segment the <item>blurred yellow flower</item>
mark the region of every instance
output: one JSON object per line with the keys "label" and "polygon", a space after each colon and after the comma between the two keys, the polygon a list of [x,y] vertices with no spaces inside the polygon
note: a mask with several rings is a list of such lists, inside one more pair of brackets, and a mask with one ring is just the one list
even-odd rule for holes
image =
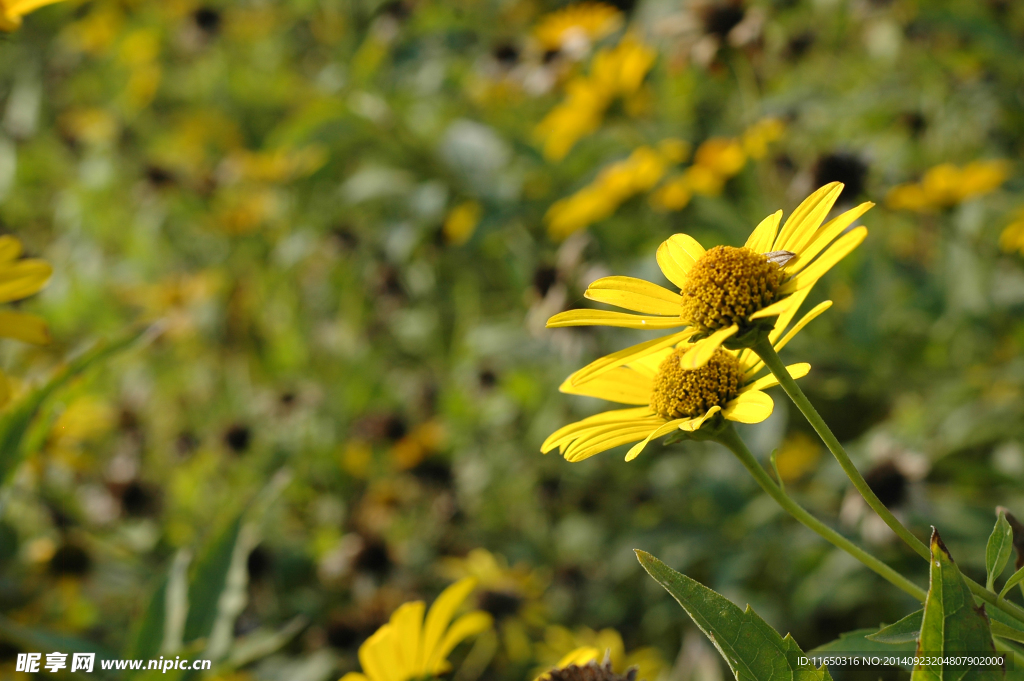
{"label": "blurred yellow flower", "polygon": [[411,681],[442,674],[450,668],[447,657],[460,642],[488,630],[492,625],[492,616],[482,611],[472,611],[453,621],[456,611],[476,586],[476,579],[466,578],[450,586],[440,594],[424,617],[425,602],[417,601],[404,604],[393,613],[388,624],[381,627],[360,646],[358,654],[363,673],[349,672],[340,681]]}
{"label": "blurred yellow flower", "polygon": [[447,215],[443,227],[443,233],[447,242],[454,245],[461,245],[466,243],[474,233],[482,215],[482,207],[477,201],[466,201],[454,207]]}
{"label": "blurred yellow flower", "polygon": [[70,139],[93,146],[102,146],[111,144],[116,138],[120,131],[119,123],[115,117],[105,109],[93,107],[71,109],[62,114],[57,121],[62,132]]}
{"label": "blurred yellow flower", "polygon": [[275,183],[282,183],[313,174],[327,162],[328,156],[326,150],[317,144],[298,149],[283,148],[271,151],[255,152],[243,149],[235,150],[224,160],[219,169],[219,176],[227,182],[240,182],[245,181]]}
{"label": "blurred yellow flower", "polygon": [[535,681],[551,681],[552,677],[552,672],[562,670],[571,665],[582,666],[588,663],[598,661],[601,653],[597,648],[591,647],[581,647],[571,651],[562,657],[559,661],[537,676]]}
{"label": "blurred yellow flower", "polygon": [[544,642],[538,646],[540,659],[559,660],[553,665],[547,663],[546,668],[559,668],[572,664],[582,665],[592,661],[602,662],[607,656],[615,673],[624,674],[632,667],[637,667],[637,679],[657,679],[666,664],[657,648],[646,647],[627,653],[621,636],[618,631],[608,628],[598,631],[583,627],[574,631],[561,626],[551,626],[546,629]]}
{"label": "blurred yellow flower", "polygon": [[811,471],[816,467],[822,452],[820,442],[804,433],[796,432],[785,439],[776,456],[776,467],[783,482],[792,482],[798,480]]}
{"label": "blurred yellow flower", "polygon": [[563,159],[580,139],[594,132],[599,128],[606,110],[616,98],[624,98],[628,99],[637,95],[649,70],[653,65],[657,55],[656,51],[638,40],[635,36],[627,35],[614,47],[601,50],[594,56],[589,75],[576,77],[566,85],[566,98],[536,125],[535,133],[542,145],[545,157],[554,161]]}
{"label": "blurred yellow flower", "polygon": [[627,159],[614,163],[603,169],[592,183],[570,196],[558,201],[550,207],[544,218],[552,237],[561,239],[593,223],[608,217],[625,201],[636,194],[650,190],[662,179],[669,165],[669,160],[652,147],[638,147]]}
{"label": "blurred yellow flower", "polygon": [[1024,255],[1024,209],[1020,209],[1017,213],[1015,217],[1007,227],[1005,227],[1000,236],[999,244],[1001,249],[1005,252],[1018,252]]}
{"label": "blurred yellow flower", "polygon": [[780,139],[785,130],[785,125],[781,120],[774,118],[766,118],[759,121],[746,130],[742,137],[743,149],[750,158],[757,159],[763,158],[767,155],[768,145]]}
{"label": "blurred yellow flower", "polygon": [[993,191],[1004,183],[1009,173],[1009,164],[1006,160],[974,161],[962,167],[947,162],[929,169],[918,183],[905,183],[892,188],[886,198],[887,205],[894,210],[908,210],[925,213],[951,207]]}
{"label": "blurred yellow flower", "polygon": [[681,209],[688,205],[692,197],[693,192],[690,179],[685,175],[676,175],[665,182],[651,195],[650,204],[657,209],[668,210],[672,211]]}
{"label": "blurred yellow flower", "polygon": [[415,467],[425,458],[437,451],[444,437],[444,429],[440,422],[432,420],[419,425],[395,443],[392,449],[392,456],[399,469],[405,470]]}
{"label": "blurred yellow flower", "polygon": [[20,27],[24,16],[44,6],[61,1],[62,0],[0,0],[0,31],[13,31]]}
{"label": "blurred yellow flower", "polygon": [[[18,259],[22,252],[22,246],[19,240],[11,236],[0,236],[0,303],[16,301],[26,298],[36,293],[44,287],[52,275],[52,267],[41,259]],[[50,335],[44,320],[34,315],[8,310],[0,310],[0,337],[10,338],[33,344],[46,344],[50,342]]]}
{"label": "blurred yellow flower", "polygon": [[601,2],[582,2],[559,9],[543,16],[534,29],[534,36],[543,51],[560,51],[564,49],[574,51],[606,36],[620,28],[622,24],[622,14],[615,6]]}
{"label": "blurred yellow flower", "polygon": [[88,441],[104,434],[114,427],[116,420],[116,412],[112,406],[99,398],[91,396],[87,396],[73,400],[58,418],[53,427],[53,436],[63,444],[73,444]]}

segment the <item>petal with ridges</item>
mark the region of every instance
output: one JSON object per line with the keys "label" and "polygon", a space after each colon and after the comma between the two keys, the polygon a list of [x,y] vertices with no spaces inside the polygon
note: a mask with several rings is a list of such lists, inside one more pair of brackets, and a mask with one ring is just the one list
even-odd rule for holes
{"label": "petal with ridges", "polygon": [[709,361],[719,347],[730,337],[738,332],[738,325],[733,325],[718,331],[704,339],[696,342],[680,359],[680,366],[684,369],[690,370],[702,367]]}
{"label": "petal with ridges", "polygon": [[666,434],[677,429],[679,425],[691,419],[687,418],[685,419],[678,419],[670,421],[653,431],[643,440],[632,447],[626,454],[625,461],[629,462],[636,458],[644,449],[651,440]]}
{"label": "petal with ridges", "polygon": [[675,234],[659,246],[656,256],[659,265],[667,279],[681,289],[685,284],[689,270],[693,265],[705,252],[702,246],[691,237],[684,234]]}
{"label": "petal with ridges", "polygon": [[779,211],[765,218],[754,230],[750,235],[744,245],[758,253],[765,253],[771,251],[783,213],[780,209]]}
{"label": "petal with ridges", "polygon": [[[821,187],[805,199],[793,212],[787,220],[775,241],[772,250],[794,250],[785,246],[792,242],[794,235],[798,229],[803,229],[808,224],[807,219],[837,188],[841,191],[842,187],[841,183],[834,182]],[[832,197],[833,204],[836,197]]]}
{"label": "petal with ridges", "polygon": [[50,343],[51,337],[46,322],[38,316],[4,310],[0,310],[0,337],[10,338],[33,344],[44,345]]}
{"label": "petal with ridges", "polygon": [[626,404],[649,404],[653,386],[651,378],[633,369],[623,367],[619,367],[593,380],[577,386],[572,385],[571,377],[566,379],[559,388],[560,392],[593,397]]}
{"label": "petal with ridges", "polygon": [[625,409],[606,411],[564,426],[553,433],[545,440],[541,447],[542,453],[546,453],[556,447],[560,441],[578,431],[606,423],[619,422],[632,422],[651,415],[652,413],[649,408],[630,408]]}
{"label": "petal with ridges", "polygon": [[[763,390],[778,385],[779,381],[774,375],[770,374],[745,385],[740,389],[740,393],[755,390]],[[810,369],[810,364],[806,363],[800,363],[786,366],[789,375],[794,379],[799,379],[806,375]]]}
{"label": "petal with ridges", "polygon": [[466,639],[489,629],[493,623],[492,615],[480,610],[464,614],[448,630],[432,658],[428,662],[424,670],[428,673],[436,675],[444,672],[447,666],[447,657],[456,646]]}
{"label": "petal with ridges", "polygon": [[798,253],[812,241],[819,228],[823,224],[843,189],[843,185],[835,182],[836,186],[824,195],[824,199],[812,209],[803,220],[801,224],[797,225],[783,248],[794,253]]}
{"label": "petal with ridges", "polygon": [[723,409],[717,405],[710,408],[703,416],[694,418],[684,423],[680,424],[679,428],[681,431],[692,432],[698,431],[702,424]]}
{"label": "petal with ridges", "polygon": [[633,360],[627,366],[649,378],[653,379],[657,374],[663,361],[674,351],[672,347],[661,349]]}
{"label": "petal with ridges", "polygon": [[792,293],[812,285],[830,269],[863,242],[867,235],[867,229],[862,226],[847,233],[835,241],[833,245],[811,264],[781,287],[780,292],[785,293]]}
{"label": "petal with ridges", "polygon": [[566,454],[565,459],[572,463],[580,462],[600,453],[607,451],[621,445],[632,443],[641,440],[649,432],[650,428],[642,429],[624,430],[614,435],[603,439],[599,442],[586,448],[575,451],[572,455]]}
{"label": "petal with ridges", "polygon": [[773,400],[766,393],[758,391],[748,391],[741,394],[727,404],[723,412],[726,419],[749,424],[762,422],[771,415],[774,405]]}
{"label": "petal with ridges", "polygon": [[420,669],[430,659],[437,650],[456,611],[476,587],[478,581],[472,577],[467,577],[447,587],[437,598],[431,606],[427,614],[425,622],[423,642],[420,653]]}
{"label": "petal with ridges", "polygon": [[419,672],[417,666],[422,659],[421,650],[423,627],[423,618],[426,607],[423,601],[414,601],[402,605],[391,615],[390,622],[394,630],[395,646],[393,663],[401,676],[412,676]]}
{"label": "petal with ridges", "polygon": [[572,442],[562,449],[562,455],[569,459],[575,452],[593,445],[599,441],[606,439],[613,434],[635,431],[645,433],[658,426],[665,421],[659,417],[634,420],[627,422],[621,422],[603,425],[587,429],[574,435]]}
{"label": "petal with ridges", "polygon": [[577,326],[606,326],[639,329],[651,329],[656,330],[680,327],[687,324],[678,317],[663,317],[647,316],[604,310],[578,309],[564,312],[555,315],[548,320],[546,324],[547,328],[559,328]]}
{"label": "petal with ridges", "polygon": [[657,339],[653,339],[616,352],[596,360],[573,374],[572,381],[574,385],[579,385],[617,367],[625,365],[635,359],[682,341],[696,333],[696,329],[688,328],[682,331]]}
{"label": "petal with ridges", "polygon": [[654,315],[679,316],[682,299],[680,295],[656,284],[640,279],[623,276],[602,277],[589,285],[584,295],[588,299],[613,305],[638,312]]}
{"label": "petal with ridges", "polygon": [[871,208],[876,204],[870,202],[865,202],[854,208],[846,211],[829,222],[820,229],[815,237],[785,268],[788,273],[795,274],[804,268],[823,250],[835,239],[839,237],[845,230]]}

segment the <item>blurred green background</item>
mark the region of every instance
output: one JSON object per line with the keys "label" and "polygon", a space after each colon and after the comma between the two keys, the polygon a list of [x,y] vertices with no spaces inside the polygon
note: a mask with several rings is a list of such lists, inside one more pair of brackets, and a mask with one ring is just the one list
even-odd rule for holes
{"label": "blurred green background", "polygon": [[[648,336],[618,329],[543,329],[549,315],[580,305],[587,283],[614,272],[661,281],[653,254],[663,238],[684,231],[706,244],[740,244],[760,219],[834,179],[847,183],[840,203],[877,202],[864,219],[870,237],[817,286],[809,302],[836,301],[782,353],[814,367],[802,384],[881,497],[922,538],[935,523],[964,573],[984,581],[984,546],[997,503],[1024,514],[1024,265],[1011,226],[1024,200],[1019,158],[1024,147],[1024,5],[1004,0],[645,0],[576,5],[575,15],[543,0],[161,0],[92,0],[45,7],[0,41],[0,227],[56,270],[46,290],[14,306],[47,319],[54,342],[39,347],[3,340],[0,363],[19,393],[43,381],[66,358],[135,324],[159,321],[161,335],[91,369],[55,396],[41,414],[38,441],[6,490],[0,530],[0,665],[12,675],[14,658],[45,633],[115,651],[156,651],[147,620],[177,557],[193,583],[186,645],[222,588],[204,572],[243,512],[278,475],[286,475],[245,560],[242,609],[231,626],[236,645],[291,627],[264,652],[228,665],[209,678],[322,681],[358,668],[356,649],[403,601],[432,598],[452,580],[472,573],[482,580],[473,600],[496,617],[495,631],[455,651],[453,679],[526,679],[597,629],[615,628],[630,651],[653,645],[663,662],[660,679],[712,681],[728,673],[678,606],[640,568],[631,549],[641,548],[759,614],[808,650],[850,629],[894,621],[916,607],[910,599],[779,512],[728,453],[715,444],[656,445],[627,465],[624,447],[575,465],[538,451],[549,432],[604,405],[558,394],[560,380],[585,362]],[[924,585],[927,566],[899,544],[855,496],[839,468],[779,391],[773,417],[742,432],[759,458],[777,448],[788,488],[816,513]],[[602,58],[632,41],[649,52],[649,64],[598,107],[580,111],[581,92]],[[942,186],[934,166],[1003,160],[996,179],[972,194],[970,170]],[[550,207],[590,185],[592,217],[560,231]],[[603,170],[645,147],[661,151],[657,171],[622,170],[624,185]],[[927,200],[908,206],[892,188],[917,181]],[[698,184],[697,167],[717,169],[718,186]],[[744,150],[730,162],[723,139]],[[754,134],[773,128],[759,149]]]}

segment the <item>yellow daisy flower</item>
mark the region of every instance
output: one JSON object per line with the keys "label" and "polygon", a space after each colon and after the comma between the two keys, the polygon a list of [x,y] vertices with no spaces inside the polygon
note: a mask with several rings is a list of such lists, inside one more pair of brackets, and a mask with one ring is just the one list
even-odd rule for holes
{"label": "yellow daisy flower", "polygon": [[706,251],[696,240],[685,234],[676,234],[661,244],[656,257],[664,276],[680,290],[679,294],[648,281],[624,276],[603,277],[592,283],[584,294],[588,299],[641,313],[637,314],[591,309],[567,310],[548,319],[547,327],[600,325],[641,329],[687,328],[674,334],[640,344],[607,356],[580,371],[574,385],[590,380],[642,356],[690,340],[680,364],[683,369],[696,369],[707,363],[724,342],[735,348],[749,347],[773,326],[769,319],[795,310],[808,291],[823,275],[864,240],[868,231],[863,226],[847,231],[850,226],[875,204],[866,202],[822,224],[844,188],[841,183],[831,183],[819,189],[802,202],[780,229],[782,210],[766,218],[753,231],[743,247],[716,246]]}
{"label": "yellow daisy flower", "polygon": [[20,27],[24,16],[44,6],[61,1],[62,0],[0,0],[0,30],[9,32],[15,30]]}
{"label": "yellow daisy flower", "polygon": [[545,15],[534,29],[534,35],[543,50],[548,51],[561,51],[568,43],[583,42],[590,43],[609,35],[620,28],[622,24],[622,14],[615,6],[601,2],[583,2],[557,10]]}
{"label": "yellow daisy flower", "polygon": [[363,673],[349,672],[340,681],[410,681],[443,674],[450,668],[447,657],[460,642],[492,627],[492,616],[482,611],[471,611],[452,622],[456,611],[476,586],[476,579],[466,578],[448,587],[440,594],[424,617],[425,603],[421,601],[407,603],[399,607],[392,615],[389,622],[380,628],[359,647],[358,656]]}
{"label": "yellow daisy flower", "polygon": [[1009,173],[1009,163],[1004,160],[974,161],[960,168],[948,162],[929,169],[918,183],[909,183],[898,185],[890,190],[886,198],[888,206],[895,210],[908,210],[924,213],[932,212],[957,205],[963,202],[994,191],[1004,183]]}
{"label": "yellow daisy flower", "polygon": [[[637,669],[637,678],[652,680],[658,678],[665,664],[659,651],[652,647],[640,648],[627,653],[621,635],[614,629],[608,628],[597,631],[585,627],[573,631],[561,626],[553,625],[546,629],[544,643],[539,645],[540,659],[549,662],[542,668],[546,671],[572,664],[584,664],[591,661],[599,662],[607,659],[613,672],[624,674],[633,668]],[[559,661],[552,667],[550,663],[551,659]]]}
{"label": "yellow daisy flower", "polygon": [[[756,424],[768,418],[773,410],[773,401],[763,390],[779,383],[773,374],[758,378],[765,365],[751,349],[736,351],[714,346],[706,361],[697,368],[685,368],[683,362],[692,345],[685,341],[676,345],[634,354],[626,363],[585,381],[579,376],[594,365],[574,373],[560,387],[560,392],[600,398],[621,403],[641,406],[603,412],[563,427],[547,438],[540,449],[544,454],[556,448],[569,461],[578,462],[619,445],[637,443],[627,452],[626,461],[635,459],[651,440],[676,431],[694,434],[710,419]],[[799,305],[810,290],[804,289],[794,295],[795,303],[780,317],[768,337],[776,351],[782,348],[808,323],[831,306],[831,300],[818,304],[783,336]],[[788,366],[787,370],[794,379],[808,374],[810,365],[803,363]]]}
{"label": "yellow daisy flower", "polygon": [[621,675],[616,672],[611,662],[606,660],[602,663],[598,663],[600,652],[595,648],[584,647],[571,652],[562,659],[556,667],[537,677],[536,681],[637,681],[639,677],[639,670],[634,667],[626,671]]}

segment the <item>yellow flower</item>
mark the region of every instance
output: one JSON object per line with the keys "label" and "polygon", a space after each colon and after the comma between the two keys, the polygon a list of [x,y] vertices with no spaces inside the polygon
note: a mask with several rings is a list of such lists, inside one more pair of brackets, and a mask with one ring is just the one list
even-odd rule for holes
{"label": "yellow flower", "polygon": [[647,191],[656,185],[665,174],[670,160],[653,148],[645,146],[637,148],[627,159],[614,163],[603,169],[592,183],[571,196],[560,200],[551,206],[545,216],[550,234],[555,238],[564,238],[576,231],[612,215],[621,204],[634,195]]}
{"label": "yellow flower", "polygon": [[767,154],[768,145],[782,137],[786,125],[780,120],[773,117],[760,120],[745,131],[742,138],[743,149],[750,158],[757,159],[764,158]]}
{"label": "yellow flower", "polygon": [[475,201],[467,201],[456,206],[447,214],[443,227],[443,233],[447,242],[456,245],[461,245],[467,242],[472,236],[480,220],[482,209],[481,205]]}
{"label": "yellow flower", "polygon": [[599,128],[606,110],[617,97],[628,98],[638,93],[648,72],[654,64],[657,53],[631,35],[627,35],[614,47],[601,50],[594,57],[589,76],[579,76],[566,85],[566,98],[543,118],[535,129],[535,134],[542,144],[545,157],[555,161],[563,159],[576,143]]}
{"label": "yellow flower", "polygon": [[597,662],[601,653],[597,648],[591,647],[580,647],[570,652],[563,657],[549,670],[540,674],[536,677],[535,681],[551,681],[552,677],[552,672],[556,672],[572,665],[578,666],[582,666],[592,662]]}
{"label": "yellow flower", "polygon": [[13,31],[20,27],[24,16],[44,6],[61,1],[62,0],[0,0],[0,31]]}
{"label": "yellow flower", "polygon": [[819,441],[801,432],[797,432],[786,438],[778,452],[776,459],[776,467],[779,475],[784,482],[794,482],[813,470],[816,466],[821,455],[821,447]]}
{"label": "yellow flower", "polygon": [[650,202],[654,208],[665,210],[680,210],[690,203],[693,191],[686,175],[678,175],[668,180],[651,195]]}
{"label": "yellow flower", "polygon": [[[684,362],[693,345],[685,342],[635,353],[624,365],[616,361],[613,371],[593,372],[594,365],[615,357],[609,356],[573,374],[560,387],[561,392],[598,398],[639,406],[600,413],[559,429],[545,440],[540,450],[545,454],[556,448],[568,461],[577,462],[622,444],[637,443],[627,452],[626,461],[635,459],[651,440],[676,431],[693,434],[712,418],[745,423],[758,423],[768,418],[773,410],[773,400],[762,390],[779,384],[774,374],[756,378],[765,366],[751,349],[736,351],[714,346],[697,368],[686,368]],[[769,336],[775,350],[781,349],[808,323],[831,305],[830,300],[816,306],[783,336],[798,307],[809,291],[805,289],[793,296],[798,302],[780,316]],[[809,364],[795,364],[786,367],[792,377],[799,378],[808,373]]]}
{"label": "yellow flower", "polygon": [[534,28],[534,35],[543,51],[558,51],[568,47],[575,47],[576,43],[589,44],[614,32],[622,25],[622,14],[616,7],[602,2],[583,2],[568,6],[545,15]]}
{"label": "yellow flower", "polygon": [[[621,635],[616,630],[609,628],[597,631],[585,627],[574,631],[555,625],[546,629],[544,643],[539,646],[541,659],[557,659],[555,669],[572,664],[582,665],[592,661],[601,662],[607,656],[613,672],[624,675],[631,667],[637,667],[637,679],[657,679],[665,664],[658,650],[650,647],[638,649],[627,654]],[[545,665],[545,669],[551,669],[551,665]]]}
{"label": "yellow flower", "polygon": [[657,261],[666,278],[680,290],[680,294],[648,281],[622,276],[604,277],[592,283],[584,294],[588,299],[641,313],[637,315],[606,310],[580,309],[559,313],[548,320],[547,327],[600,325],[652,330],[688,327],[671,335],[622,350],[583,368],[574,383],[591,379],[633,361],[637,357],[697,338],[682,359],[682,367],[693,370],[704,365],[724,342],[744,348],[766,329],[766,319],[794,312],[809,290],[824,274],[862,242],[868,232],[864,226],[846,230],[874,204],[866,202],[822,224],[842,191],[842,183],[830,183],[806,198],[779,230],[782,210],[764,219],[753,231],[743,247],[718,246],[706,251],[696,240],[685,234],[676,234],[661,244],[657,252]]}
{"label": "yellow flower", "polygon": [[[37,259],[18,259],[22,251],[22,244],[16,238],[9,236],[0,236],[0,303],[16,301],[26,298],[36,293],[44,287],[52,274],[52,267],[44,261]],[[35,344],[47,344],[50,340],[50,335],[45,322],[37,316],[8,310],[0,310],[0,337],[12,338],[23,342]]]}
{"label": "yellow flower", "polygon": [[960,168],[950,163],[941,164],[930,169],[926,172],[919,183],[906,183],[892,188],[885,199],[890,208],[897,210],[909,210],[917,212],[930,212],[954,206],[971,199],[992,192],[1004,183],[1009,173],[1009,165],[1005,160],[974,161]]}
{"label": "yellow flower", "polygon": [[1024,209],[1019,210],[1014,219],[1001,233],[999,243],[1000,247],[1003,251],[1008,253],[1017,251],[1024,255]]}
{"label": "yellow flower", "polygon": [[466,578],[450,586],[440,594],[424,617],[425,603],[421,601],[407,603],[399,607],[392,615],[389,622],[376,631],[359,649],[358,654],[363,673],[349,672],[340,681],[410,681],[441,674],[449,670],[448,655],[462,641],[489,629],[492,624],[492,617],[483,611],[471,611],[452,622],[456,611],[476,586],[476,579]]}

